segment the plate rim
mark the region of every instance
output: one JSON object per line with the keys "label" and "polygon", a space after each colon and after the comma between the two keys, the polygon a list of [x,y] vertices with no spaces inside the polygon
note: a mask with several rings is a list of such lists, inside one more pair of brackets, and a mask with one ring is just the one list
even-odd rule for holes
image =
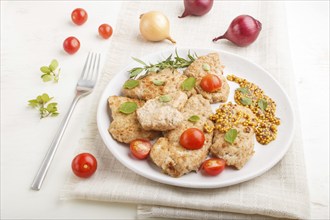
{"label": "plate rim", "polygon": [[151,180],[161,183],[174,186],[189,188],[220,188],[233,185],[247,181],[255,178],[262,175],[273,167],[282,160],[285,155],[289,149],[292,143],[293,138],[295,133],[295,113],[293,109],[293,105],[288,95],[279,82],[266,70],[261,66],[250,60],[234,53],[222,50],[210,48],[184,48],[176,47],[175,49],[171,48],[171,49],[162,50],[144,56],[140,59],[147,60],[163,53],[171,53],[182,50],[189,51],[203,51],[216,52],[220,54],[225,54],[229,55],[248,63],[254,66],[258,69],[267,74],[271,79],[280,89],[284,95],[285,99],[289,104],[289,110],[292,116],[292,131],[289,138],[288,137],[287,146],[281,150],[279,154],[268,164],[266,168],[259,170],[248,175],[244,178],[240,178],[225,180],[218,184],[212,182],[212,184],[198,183],[190,184],[188,183],[176,182],[172,180],[178,179],[172,177],[171,182],[168,178],[163,179],[159,179],[159,178],[142,171],[127,163],[121,157],[117,151],[111,150],[112,148],[108,146],[105,140],[106,136],[111,136],[107,129],[106,132],[101,129],[101,112],[105,111],[103,110],[104,103],[101,102],[108,99],[106,98],[110,95],[105,93],[110,83],[120,77],[120,73],[121,73],[128,69],[133,63],[133,61],[124,66],[121,70],[116,73],[103,89],[102,93],[99,99],[97,107],[97,114],[96,119],[98,131],[104,144],[105,144],[107,148],[120,163],[137,174]]}

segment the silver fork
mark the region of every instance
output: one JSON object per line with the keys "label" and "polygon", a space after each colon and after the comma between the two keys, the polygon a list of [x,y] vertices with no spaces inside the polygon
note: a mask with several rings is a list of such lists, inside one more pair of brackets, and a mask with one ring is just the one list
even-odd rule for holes
{"label": "silver fork", "polygon": [[45,177],[53,159],[62,137],[64,133],[70,118],[76,105],[80,98],[86,96],[92,92],[97,80],[99,71],[100,61],[100,54],[96,53],[89,52],[80,78],[77,83],[76,90],[76,94],[69,109],[60,126],[49,148],[39,169],[35,177],[31,186],[32,190],[40,190]]}

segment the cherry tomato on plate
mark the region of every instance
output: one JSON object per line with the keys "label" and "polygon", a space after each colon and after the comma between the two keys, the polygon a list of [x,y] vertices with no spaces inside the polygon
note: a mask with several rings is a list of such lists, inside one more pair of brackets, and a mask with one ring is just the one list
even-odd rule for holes
{"label": "cherry tomato on plate", "polygon": [[213,158],[206,160],[202,165],[202,169],[204,170],[206,174],[213,176],[215,176],[221,173],[224,169],[226,164],[225,160],[218,158]]}
{"label": "cherry tomato on plate", "polygon": [[71,164],[72,170],[76,176],[83,178],[87,178],[94,174],[97,168],[97,161],[95,157],[92,154],[88,153],[80,153],[82,154],[78,154],[73,160]]}
{"label": "cherry tomato on plate", "polygon": [[217,76],[213,74],[206,74],[202,79],[200,83],[201,88],[205,91],[210,93],[215,92],[221,88],[222,84],[221,79]]}
{"label": "cherry tomato on plate", "polygon": [[189,128],[182,133],[180,137],[180,145],[187,149],[192,150],[200,149],[204,145],[205,139],[204,133],[200,130],[196,128]]}
{"label": "cherry tomato on plate", "polygon": [[113,30],[111,26],[107,24],[103,24],[99,26],[98,30],[99,34],[102,38],[106,39],[110,38],[113,32]]}
{"label": "cherry tomato on plate", "polygon": [[150,142],[150,141],[142,139],[137,139],[130,142],[130,150],[134,157],[138,159],[146,159],[148,156],[150,152],[152,145]]}
{"label": "cherry tomato on plate", "polygon": [[78,39],[75,37],[71,36],[71,37],[66,38],[64,42],[63,43],[63,47],[65,51],[69,54],[73,54],[77,52],[78,51],[80,47],[80,43]]}
{"label": "cherry tomato on plate", "polygon": [[84,9],[80,8],[76,8],[76,9],[72,11],[71,16],[72,21],[76,24],[78,25],[82,25],[83,24],[87,21],[88,17],[88,15],[86,11]]}

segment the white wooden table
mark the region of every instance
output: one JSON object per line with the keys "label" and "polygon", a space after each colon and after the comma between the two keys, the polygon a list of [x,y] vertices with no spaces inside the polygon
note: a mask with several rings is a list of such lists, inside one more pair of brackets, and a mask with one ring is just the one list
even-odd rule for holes
{"label": "white wooden table", "polygon": [[[63,116],[39,120],[38,112],[27,108],[27,101],[44,92],[54,96],[59,105],[60,111],[65,112],[73,98],[75,85],[80,73],[87,52],[91,50],[102,52],[104,59],[108,47],[113,43],[111,39],[103,40],[97,36],[97,27],[103,23],[109,23],[116,29],[116,20],[121,6],[121,2],[112,1],[96,2],[61,1],[57,2],[34,1],[36,2],[1,1],[1,219],[21,218],[28,219],[110,219],[129,219],[136,218],[136,206],[129,204],[106,203],[91,201],[59,201],[59,191],[63,184],[81,133],[87,114],[83,104],[91,101],[88,96],[79,102],[63,138],[59,149],[41,191],[30,190],[30,186],[36,171],[60,123]],[[286,2],[292,58],[295,71],[304,142],[304,147],[311,198],[312,219],[329,219],[329,26],[329,1],[321,2]],[[54,58],[58,59],[63,71],[58,84],[41,83],[39,67],[47,64]],[[62,49],[62,43],[65,38],[72,35],[79,37],[82,46],[76,55],[71,56],[64,53]],[[89,14],[88,22],[82,26],[76,26],[71,23],[70,16],[72,10],[78,7],[85,8]]]}

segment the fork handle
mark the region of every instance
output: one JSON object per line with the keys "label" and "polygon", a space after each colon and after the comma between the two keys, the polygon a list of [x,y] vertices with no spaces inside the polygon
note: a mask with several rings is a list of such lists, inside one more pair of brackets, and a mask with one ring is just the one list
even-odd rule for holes
{"label": "fork handle", "polygon": [[55,155],[57,149],[64,133],[74,109],[82,94],[78,93],[77,93],[71,104],[71,105],[58,130],[46,154],[32,183],[31,188],[34,190],[40,190],[41,187],[48,170]]}

